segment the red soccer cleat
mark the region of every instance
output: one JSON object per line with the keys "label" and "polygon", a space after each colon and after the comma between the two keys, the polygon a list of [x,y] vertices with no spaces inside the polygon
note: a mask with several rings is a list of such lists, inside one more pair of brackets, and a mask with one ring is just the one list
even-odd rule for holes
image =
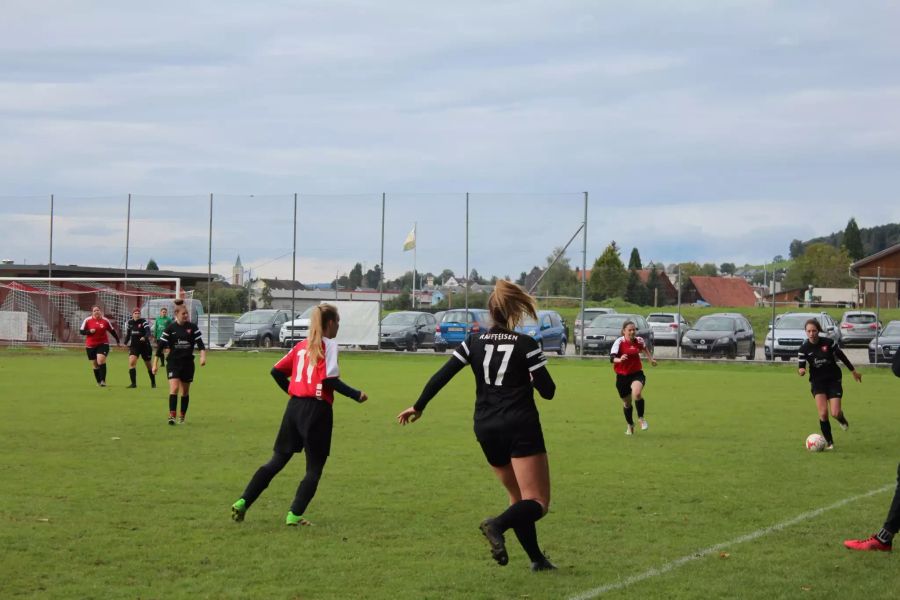
{"label": "red soccer cleat", "polygon": [[844,543],[845,547],[855,550],[866,551],[879,551],[888,552],[892,551],[892,545],[883,543],[873,535],[870,538],[862,540],[845,540]]}

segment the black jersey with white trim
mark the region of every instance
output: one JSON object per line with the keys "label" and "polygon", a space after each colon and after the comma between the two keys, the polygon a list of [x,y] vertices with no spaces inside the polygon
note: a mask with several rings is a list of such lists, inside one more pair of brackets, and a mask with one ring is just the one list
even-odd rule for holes
{"label": "black jersey with white trim", "polygon": [[483,333],[471,334],[454,352],[454,358],[472,367],[476,383],[475,421],[538,419],[538,414],[534,400],[532,374],[539,369],[543,369],[542,375],[549,376],[545,368],[547,361],[537,342],[528,335],[495,327]]}
{"label": "black jersey with white trim", "polygon": [[164,348],[170,348],[168,360],[176,360],[192,358],[193,354],[193,350],[195,346],[200,350],[205,350],[205,345],[202,338],[202,334],[199,328],[195,323],[189,322],[179,325],[175,320],[166,327],[166,328],[159,340],[159,345],[160,351]]}
{"label": "black jersey with white trim", "polygon": [[837,361],[841,360],[852,372],[855,368],[847,356],[831,338],[819,337],[817,343],[813,344],[809,340],[805,340],[800,346],[798,354],[799,368],[808,368],[810,381],[822,381],[835,380],[840,381],[843,377]]}
{"label": "black jersey with white trim", "polygon": [[138,319],[130,319],[126,325],[126,334],[124,342],[126,345],[135,346],[149,342],[150,334],[150,326],[148,321],[142,317]]}

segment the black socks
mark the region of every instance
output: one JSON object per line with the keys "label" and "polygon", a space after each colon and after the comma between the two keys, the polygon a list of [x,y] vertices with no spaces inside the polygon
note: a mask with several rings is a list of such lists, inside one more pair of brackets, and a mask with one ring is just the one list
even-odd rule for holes
{"label": "black socks", "polygon": [[532,522],[525,524],[521,524],[514,527],[515,534],[520,544],[526,552],[532,562],[540,562],[546,558],[541,551],[538,544],[536,528],[535,524]]}
{"label": "black socks", "polygon": [[848,425],[848,423],[844,415],[843,411],[841,411],[837,417],[835,417],[838,422],[843,425]]}
{"label": "black socks", "polygon": [[151,382],[151,387],[156,387],[155,375],[153,374],[152,369],[148,368],[148,375]]}
{"label": "black socks", "polygon": [[96,381],[99,384],[101,380],[100,375],[100,368],[98,367],[93,369],[93,373]]}
{"label": "black socks", "polygon": [[635,405],[637,410],[637,415],[639,419],[642,419],[644,414],[644,405],[645,407],[644,397],[635,401]]}
{"label": "black socks", "polygon": [[132,386],[136,386],[136,369],[134,368],[130,368],[129,371],[129,375],[131,383]]}
{"label": "black socks", "polygon": [[188,409],[189,401],[189,395],[183,395],[181,398],[181,406],[180,417],[184,417]]}
{"label": "black socks", "polygon": [[833,444],[833,440],[830,422],[826,417],[826,420],[820,422],[820,428],[824,437],[829,445]]}
{"label": "black socks", "polygon": [[634,426],[633,413],[633,406],[623,407],[623,410],[626,421],[630,426]]}
{"label": "black socks", "polygon": [[177,394],[169,394],[169,410],[171,414],[174,414],[177,408]]}
{"label": "black socks", "polygon": [[100,382],[106,382],[107,366],[104,362],[104,364],[100,365],[99,369],[100,373]]}
{"label": "black socks", "polygon": [[882,528],[875,536],[878,540],[887,545],[892,545],[892,540],[895,534],[891,532],[884,528]]}
{"label": "black socks", "polygon": [[535,522],[543,516],[543,509],[540,503],[534,500],[528,500],[520,501],[510,506],[505,512],[492,520],[502,533],[509,529],[517,526]]}

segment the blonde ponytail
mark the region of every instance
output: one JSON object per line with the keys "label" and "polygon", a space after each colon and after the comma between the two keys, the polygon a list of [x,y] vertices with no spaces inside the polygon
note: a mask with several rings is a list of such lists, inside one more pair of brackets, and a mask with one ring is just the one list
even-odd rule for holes
{"label": "blonde ponytail", "polygon": [[330,304],[325,303],[315,306],[310,316],[310,326],[307,341],[307,353],[310,365],[315,365],[323,356],[323,351],[322,344],[323,334],[326,324],[336,320],[338,316],[337,308]]}
{"label": "blonde ponytail", "polygon": [[536,319],[537,315],[535,300],[520,286],[505,280],[498,280],[494,290],[488,299],[488,309],[492,319],[495,324],[511,331],[515,329],[525,313]]}

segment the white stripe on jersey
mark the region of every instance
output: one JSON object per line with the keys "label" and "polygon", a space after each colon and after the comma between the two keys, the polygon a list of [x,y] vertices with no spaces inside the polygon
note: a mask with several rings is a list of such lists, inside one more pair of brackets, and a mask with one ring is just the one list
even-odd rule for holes
{"label": "white stripe on jersey", "polygon": [[543,361],[535,365],[529,367],[529,372],[532,372],[538,369],[547,365],[547,361],[543,359]]}
{"label": "white stripe on jersey", "polygon": [[465,365],[469,364],[469,362],[466,357],[465,359],[457,350],[454,350],[453,355],[456,358]]}
{"label": "white stripe on jersey", "polygon": [[542,349],[539,347],[526,354],[526,358],[530,358],[542,352]]}
{"label": "white stripe on jersey", "polygon": [[80,328],[80,330],[82,330],[86,329],[86,327],[88,320],[89,320],[93,317],[87,317],[89,318],[85,318]]}

